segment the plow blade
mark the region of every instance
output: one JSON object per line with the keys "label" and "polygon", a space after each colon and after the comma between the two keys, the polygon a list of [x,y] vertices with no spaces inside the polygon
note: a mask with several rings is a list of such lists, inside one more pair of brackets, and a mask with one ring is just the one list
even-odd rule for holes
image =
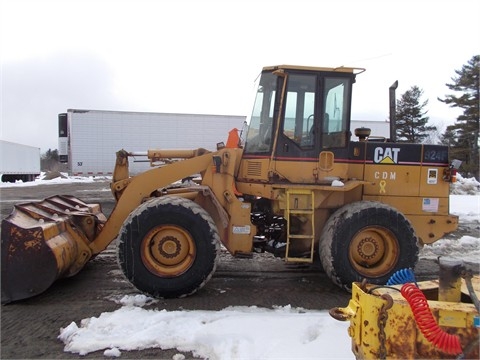
{"label": "plow blade", "polygon": [[1,290],[2,304],[31,297],[40,294],[50,287],[57,279],[72,276],[80,271],[93,254],[89,246],[103,226],[106,219],[98,204],[87,204],[72,196],[54,196],[39,202],[32,202],[15,205],[11,214],[1,222]]}

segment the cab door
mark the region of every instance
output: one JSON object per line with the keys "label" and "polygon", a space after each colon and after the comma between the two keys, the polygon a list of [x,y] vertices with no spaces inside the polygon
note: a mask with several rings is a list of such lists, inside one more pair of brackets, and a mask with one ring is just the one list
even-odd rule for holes
{"label": "cab door", "polygon": [[349,138],[351,77],[336,73],[288,73],[287,84],[283,102],[282,117],[279,126],[278,137],[274,151],[273,158],[274,162],[273,166],[280,179],[284,178],[293,183],[318,183],[322,165],[325,161],[320,159],[327,157],[329,164],[325,170],[324,177],[338,176],[333,163],[336,152],[344,153],[347,147]]}

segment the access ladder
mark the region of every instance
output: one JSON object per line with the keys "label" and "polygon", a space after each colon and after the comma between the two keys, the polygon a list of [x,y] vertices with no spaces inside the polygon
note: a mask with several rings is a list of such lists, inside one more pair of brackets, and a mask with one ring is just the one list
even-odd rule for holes
{"label": "access ladder", "polygon": [[[313,263],[315,234],[314,227],[314,193],[312,190],[302,189],[291,189],[286,191],[287,199],[286,213],[287,225],[287,239],[285,259],[288,262],[300,262]],[[310,257],[302,257],[294,256],[291,252],[292,244],[296,241],[306,241],[304,240],[310,241]],[[303,222],[311,225],[303,227],[304,233],[300,234],[291,234],[291,215],[299,217]]]}

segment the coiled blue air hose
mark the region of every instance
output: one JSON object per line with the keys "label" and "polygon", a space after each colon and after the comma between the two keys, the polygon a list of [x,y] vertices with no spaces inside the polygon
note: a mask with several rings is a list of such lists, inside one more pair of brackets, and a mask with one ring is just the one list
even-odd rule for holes
{"label": "coiled blue air hose", "polygon": [[390,286],[393,285],[398,285],[408,283],[415,283],[415,285],[417,285],[414,273],[412,269],[408,268],[404,269],[399,270],[392,275],[389,279],[386,285]]}

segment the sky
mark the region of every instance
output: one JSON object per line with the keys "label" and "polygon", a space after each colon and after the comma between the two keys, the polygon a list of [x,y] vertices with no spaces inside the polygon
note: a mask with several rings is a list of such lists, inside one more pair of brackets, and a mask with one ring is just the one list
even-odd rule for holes
{"label": "sky", "polygon": [[0,139],[38,147],[43,151],[58,148],[57,115],[69,109],[84,109],[236,115],[249,115],[253,100],[254,82],[263,66],[282,64],[335,67],[346,66],[367,68],[366,72],[358,76],[354,88],[352,119],[385,121],[388,117],[388,88],[398,79],[397,98],[413,86],[423,89],[430,120],[440,128],[452,123],[460,113],[437,100],[452,92],[445,86],[474,55],[480,54],[479,23],[480,4],[479,0],[365,0],[360,2],[352,0],[225,0],[221,1],[167,0],[0,0]]}
{"label": "sky", "polygon": [[[271,308],[251,307],[229,307],[219,311],[182,310],[170,311],[155,307],[156,300],[138,293],[134,294],[111,295],[108,299],[118,304],[118,309],[112,312],[105,312],[83,319],[78,324],[74,321],[68,322],[58,330],[58,340],[64,342],[64,352],[85,355],[92,352],[101,351],[105,357],[121,357],[124,352],[152,348],[175,349],[179,352],[173,356],[172,360],[182,360],[186,357],[180,352],[191,352],[199,358],[214,360],[276,359],[355,359],[351,349],[351,339],[348,335],[349,322],[341,322],[333,319],[326,310],[295,308],[288,306],[275,306]],[[425,246],[420,252],[420,258],[436,259],[440,256],[463,260],[469,268],[480,266],[480,234],[478,227],[480,208],[480,183],[473,178],[464,178],[459,175],[450,195],[450,213],[459,216],[461,222],[473,227],[470,235],[466,235],[457,240],[442,239],[429,246]],[[35,182],[0,183],[0,187],[24,186],[95,181],[92,177],[71,177],[43,180],[41,175]],[[340,308],[349,304],[338,304]],[[147,310],[144,305],[151,305]]]}

